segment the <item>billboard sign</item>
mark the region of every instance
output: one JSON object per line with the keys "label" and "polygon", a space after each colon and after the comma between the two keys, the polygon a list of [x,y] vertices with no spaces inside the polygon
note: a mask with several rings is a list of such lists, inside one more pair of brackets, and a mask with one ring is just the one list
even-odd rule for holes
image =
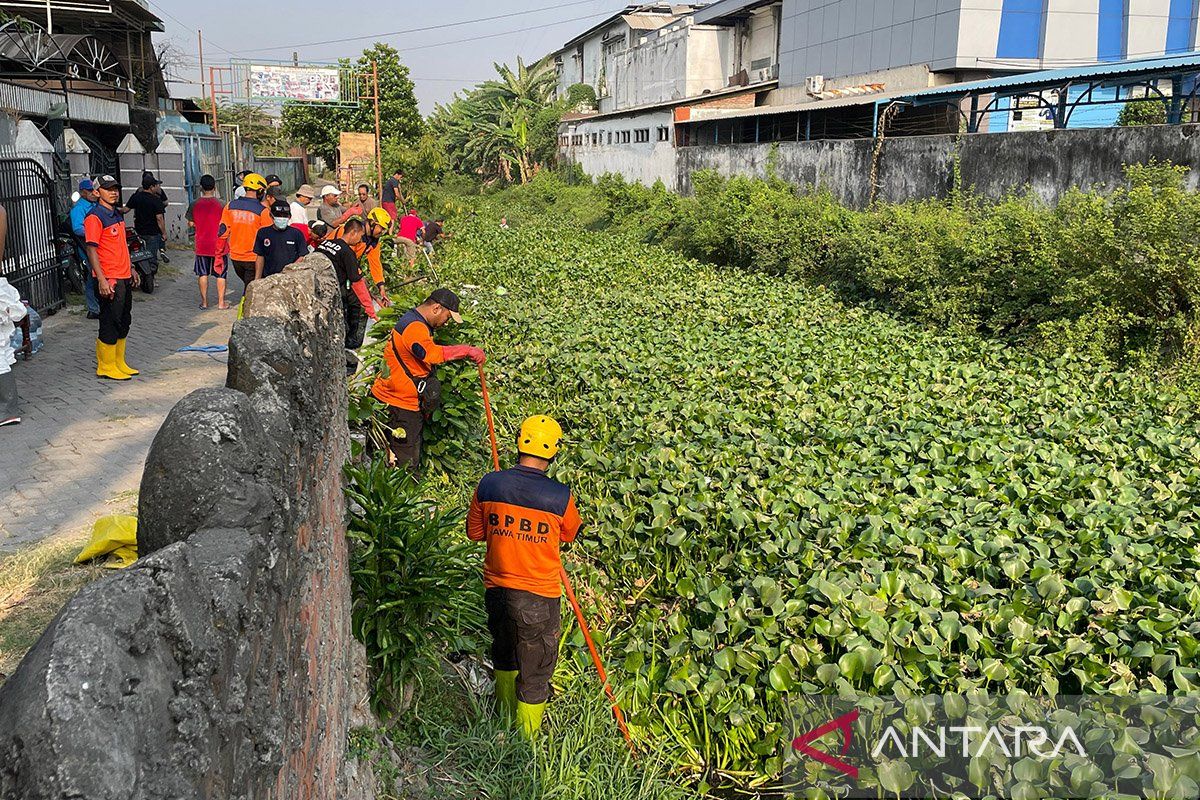
{"label": "billboard sign", "polygon": [[256,99],[338,103],[342,101],[340,70],[335,68],[265,65],[249,65],[250,96]]}

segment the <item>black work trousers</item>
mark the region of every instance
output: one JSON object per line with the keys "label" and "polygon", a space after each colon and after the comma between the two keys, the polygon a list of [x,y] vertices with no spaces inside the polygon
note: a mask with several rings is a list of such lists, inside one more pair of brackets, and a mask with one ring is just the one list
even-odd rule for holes
{"label": "black work trousers", "polygon": [[419,476],[419,470],[423,437],[424,417],[421,412],[389,406],[389,427],[402,431],[403,438],[393,435],[389,437],[389,448],[398,467],[406,468],[415,477]]}
{"label": "black work trousers", "polygon": [[489,630],[493,638],[492,657],[494,670],[518,671],[516,682],[516,699],[529,704],[545,703],[549,696],[550,682],[557,662],[559,637],[561,633],[561,609],[560,598],[550,598],[520,590],[499,587],[485,589],[485,600]]}
{"label": "black work trousers", "polygon": [[342,299],[345,323],[345,349],[356,350],[362,346],[367,328],[368,318],[356,294],[344,294]]}
{"label": "black work trousers", "polygon": [[132,295],[132,282],[129,278],[110,281],[114,293],[112,299],[99,295],[99,331],[98,338],[106,345],[115,345],[119,340],[127,338],[131,325]]}

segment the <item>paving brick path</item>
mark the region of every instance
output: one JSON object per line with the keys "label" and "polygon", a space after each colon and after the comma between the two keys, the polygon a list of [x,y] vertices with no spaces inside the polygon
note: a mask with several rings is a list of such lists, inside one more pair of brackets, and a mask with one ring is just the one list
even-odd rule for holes
{"label": "paving brick path", "polygon": [[[226,344],[236,312],[216,310],[214,287],[210,285],[210,310],[200,311],[188,253],[176,252],[171,266],[162,268],[154,295],[135,293],[127,360],[143,374],[125,383],[95,378],[94,344],[98,323],[85,318],[81,308],[60,311],[45,320],[46,347],[27,363],[19,358],[14,368],[21,400],[22,424],[0,429],[0,552],[53,536],[88,529],[97,517],[132,510],[149,445],[168,411],[179,399],[196,388],[225,385],[225,354],[175,353],[178,348],[189,345]],[[240,297],[241,282],[233,277],[228,292],[231,302]]]}

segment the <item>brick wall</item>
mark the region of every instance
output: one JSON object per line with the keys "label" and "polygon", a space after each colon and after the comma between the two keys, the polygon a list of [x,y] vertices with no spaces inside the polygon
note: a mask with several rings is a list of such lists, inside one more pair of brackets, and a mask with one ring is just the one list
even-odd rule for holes
{"label": "brick wall", "polygon": [[326,258],[312,255],[282,274],[251,285],[247,317],[233,328],[226,388],[198,390],[181,400],[164,421],[147,458],[139,501],[139,563],[82,589],[67,605],[0,691],[0,796],[7,798],[339,798],[373,797],[369,772],[345,761],[347,732],[366,692],[361,648],[352,638],[341,468],[348,454],[342,315],[337,282]]}

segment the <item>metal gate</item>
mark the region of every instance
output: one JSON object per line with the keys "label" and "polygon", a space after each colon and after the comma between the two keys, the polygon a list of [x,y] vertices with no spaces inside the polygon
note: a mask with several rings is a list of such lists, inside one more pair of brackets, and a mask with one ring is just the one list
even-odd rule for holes
{"label": "metal gate", "polygon": [[216,182],[218,196],[225,200],[232,199],[232,189],[230,185],[229,152],[229,144],[226,135],[218,136],[174,133],[175,137],[180,144],[184,154],[184,178],[186,194],[189,200],[200,196],[199,180],[205,174],[211,174]]}
{"label": "metal gate", "polygon": [[0,158],[0,203],[7,213],[7,234],[3,260],[0,264],[0,272],[20,293],[21,297],[42,313],[50,313],[66,304],[54,238],[57,225],[58,214],[53,181],[41,164],[30,158]]}

